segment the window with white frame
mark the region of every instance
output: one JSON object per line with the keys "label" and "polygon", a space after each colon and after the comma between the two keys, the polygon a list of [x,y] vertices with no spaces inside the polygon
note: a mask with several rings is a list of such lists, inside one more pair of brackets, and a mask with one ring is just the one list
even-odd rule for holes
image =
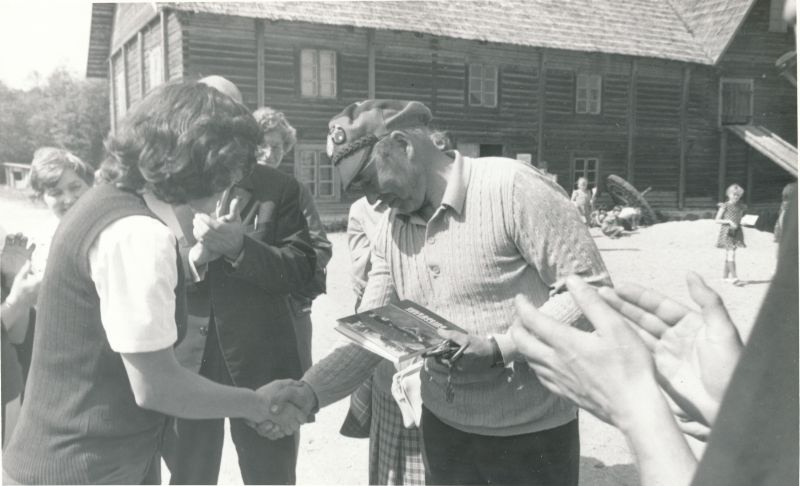
{"label": "window with white frame", "polygon": [[469,64],[469,106],[497,107],[498,91],[498,70],[497,66],[482,64]]}
{"label": "window with white frame", "polygon": [[329,50],[309,49],[302,49],[300,54],[301,72],[301,94],[303,97],[324,98],[336,98],[337,94],[337,55],[336,51]]}
{"label": "window with white frame", "polygon": [[338,188],[335,168],[326,153],[325,145],[298,144],[295,149],[295,177],[307,187],[315,199],[323,199],[334,200],[338,198]]}
{"label": "window with white frame", "polygon": [[587,179],[589,187],[597,187],[598,182],[599,164],[599,157],[583,156],[575,156],[573,159],[573,175],[572,180],[576,182],[578,178],[583,177]]}
{"label": "window with white frame", "polygon": [[578,74],[576,86],[576,103],[575,112],[581,114],[599,114],[601,111],[601,96],[602,76],[594,74]]}

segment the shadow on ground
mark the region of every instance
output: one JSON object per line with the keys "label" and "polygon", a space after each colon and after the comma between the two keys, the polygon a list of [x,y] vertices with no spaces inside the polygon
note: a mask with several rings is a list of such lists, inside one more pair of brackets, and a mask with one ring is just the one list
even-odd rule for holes
{"label": "shadow on ground", "polygon": [[601,460],[583,455],[580,459],[580,484],[588,486],[635,486],[639,484],[639,475],[636,467],[632,464],[627,464],[605,465]]}

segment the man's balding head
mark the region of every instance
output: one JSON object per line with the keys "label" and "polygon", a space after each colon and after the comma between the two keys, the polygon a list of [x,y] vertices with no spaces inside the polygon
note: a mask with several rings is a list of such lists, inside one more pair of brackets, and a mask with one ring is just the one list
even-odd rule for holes
{"label": "man's balding head", "polygon": [[215,75],[211,75],[200,79],[199,82],[213,88],[235,100],[239,103],[243,103],[243,98],[241,93],[234,83],[223,77]]}

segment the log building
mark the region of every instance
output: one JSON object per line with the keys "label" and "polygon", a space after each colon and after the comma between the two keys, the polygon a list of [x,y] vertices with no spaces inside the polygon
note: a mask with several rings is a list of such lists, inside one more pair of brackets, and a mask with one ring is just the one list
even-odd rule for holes
{"label": "log building", "polygon": [[110,84],[112,125],[153,87],[170,79],[222,74],[238,85],[249,108],[267,105],[284,112],[298,131],[298,144],[281,167],[309,186],[325,219],[342,219],[351,202],[341,191],[336,173],[325,154],[326,122],[349,103],[366,98],[417,99],[433,109],[435,126],[452,132],[462,153],[473,156],[500,155],[521,159],[548,169],[569,192],[578,177],[585,176],[603,192],[605,175],[619,174],[640,189],[653,188],[647,197],[658,210],[701,208],[713,211],[728,184],[736,182],[745,187],[749,204],[776,209],[783,185],[797,178],[797,135],[794,36],[781,17],[783,0],[572,0],[508,0],[500,2],[459,0],[377,2],[318,2],[93,4],[87,76],[107,77]]}

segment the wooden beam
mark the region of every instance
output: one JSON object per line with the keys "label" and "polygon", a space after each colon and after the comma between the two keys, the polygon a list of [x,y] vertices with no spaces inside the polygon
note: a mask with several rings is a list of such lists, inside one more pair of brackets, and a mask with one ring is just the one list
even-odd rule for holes
{"label": "wooden beam", "polygon": [[162,70],[162,82],[165,82],[170,79],[169,66],[169,61],[168,38],[167,12],[163,8],[160,12],[160,35],[162,58],[163,65]]}
{"label": "wooden beam", "polygon": [[537,138],[537,150],[536,159],[534,163],[537,167],[541,167],[543,159],[544,129],[546,104],[545,101],[545,84],[546,70],[545,57],[546,51],[541,48],[539,52],[538,75],[538,107]]}
{"label": "wooden beam", "polygon": [[145,86],[144,56],[144,33],[140,30],[137,35],[138,53],[137,59],[139,66],[139,81],[140,87],[139,91],[140,99],[143,99],[146,93]]}
{"label": "wooden beam", "polygon": [[745,197],[745,203],[749,206],[752,202],[753,173],[754,165],[752,159],[752,151],[751,147],[747,144],[745,144],[745,168],[746,172]]}
{"label": "wooden beam", "polygon": [[265,106],[266,102],[265,83],[265,64],[264,60],[265,52],[265,39],[264,37],[265,21],[260,19],[255,19],[256,53],[256,79],[257,101],[257,106],[260,107]]}
{"label": "wooden beam", "polygon": [[688,65],[683,68],[683,81],[680,111],[680,133],[679,137],[680,151],[679,165],[678,196],[678,208],[683,209],[685,205],[686,182],[687,174],[687,116],[691,69]]}
{"label": "wooden beam", "polygon": [[110,128],[112,135],[115,131],[116,125],[116,119],[115,96],[116,92],[115,87],[115,82],[113,67],[113,56],[108,57],[109,86],[109,94],[110,124]]}
{"label": "wooden beam", "polygon": [[725,185],[727,177],[727,166],[728,130],[723,128],[720,135],[720,154],[718,172],[718,201],[725,201]]}
{"label": "wooden beam", "polygon": [[376,75],[375,68],[376,70],[375,47],[375,33],[374,29],[368,29],[366,38],[367,42],[368,68],[368,98],[373,100],[376,96]]}
{"label": "wooden beam", "polygon": [[638,61],[634,58],[631,62],[631,73],[629,83],[629,91],[627,124],[628,128],[627,139],[626,172],[626,179],[630,184],[634,184],[635,178],[635,164],[634,149],[636,126],[636,105],[637,101],[636,92],[636,85],[638,69]]}
{"label": "wooden beam", "polygon": [[431,52],[431,105],[430,107],[435,116],[437,111],[438,99],[438,72],[439,68],[438,57],[439,46],[438,39],[432,38],[430,42]]}

